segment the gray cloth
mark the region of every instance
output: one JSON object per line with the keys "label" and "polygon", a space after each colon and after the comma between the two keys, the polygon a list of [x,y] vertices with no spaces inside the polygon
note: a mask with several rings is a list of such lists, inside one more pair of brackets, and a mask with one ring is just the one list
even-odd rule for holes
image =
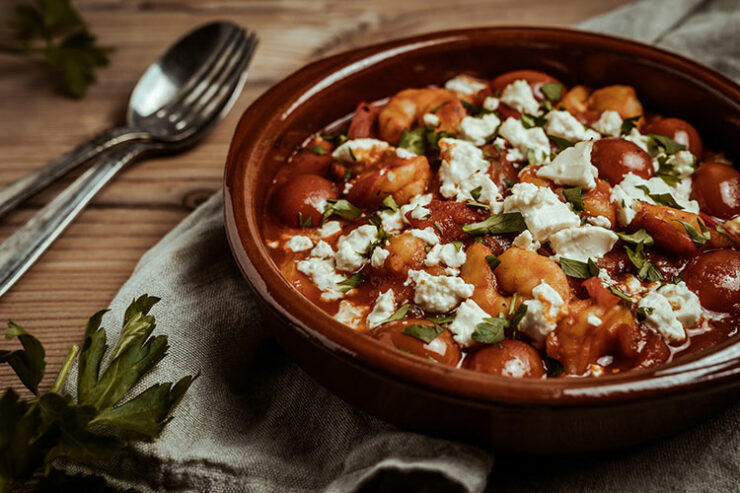
{"label": "gray cloth", "polygon": [[[135,446],[120,458],[95,469],[117,484],[146,491],[200,491],[223,492],[254,491],[357,491],[365,487],[397,490],[460,491],[505,490],[601,491],[682,490],[730,491],[738,482],[739,409],[728,411],[721,418],[672,440],[632,451],[564,461],[549,459],[500,457],[502,465],[492,469],[493,455],[472,446],[402,431],[353,409],[321,387],[287,358],[263,324],[251,294],[232,259],[224,233],[222,216],[223,198],[220,192],[187,218],[143,257],[133,274],[111,303],[112,313],[104,319],[110,340],[115,340],[124,308],[133,297],[146,293],[163,298],[153,312],[158,319],[158,332],[168,333],[172,347],[170,353],[143,384],[177,379],[200,370],[203,375],[194,383],[159,442]],[[668,47],[738,76],[737,38],[738,16],[734,2],[664,1],[645,1],[584,23],[583,28],[629,36]]]}

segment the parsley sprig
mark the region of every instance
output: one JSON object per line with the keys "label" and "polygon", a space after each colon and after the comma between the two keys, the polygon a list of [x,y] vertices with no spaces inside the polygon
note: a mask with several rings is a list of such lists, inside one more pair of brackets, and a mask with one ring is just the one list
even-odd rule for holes
{"label": "parsley sprig", "polygon": [[[89,319],[81,347],[72,347],[49,392],[41,394],[38,389],[46,366],[44,345],[21,327],[11,321],[5,333],[6,339],[17,338],[23,347],[14,351],[0,350],[0,363],[8,363],[22,382],[35,396],[25,401],[9,387],[0,399],[0,493],[9,492],[40,470],[44,477],[37,487],[37,491],[56,491],[71,481],[82,491],[91,491],[91,480],[97,485],[96,491],[103,491],[100,478],[74,478],[52,468],[57,459],[81,463],[93,463],[122,453],[127,442],[138,440],[151,441],[159,437],[166,424],[172,419],[171,414],[196,377],[186,376],[174,384],[170,382],[155,384],[137,395],[130,396],[132,390],[140,381],[166,354],[169,346],[166,335],[152,336],[156,318],[148,313],[160,299],[144,295],[132,301],[125,313],[121,334],[111,353],[110,360],[104,369],[100,367],[108,349],[106,333],[101,324],[105,311],[98,312]],[[62,389],[76,357],[78,362],[77,396],[67,395]]]}
{"label": "parsley sprig", "polygon": [[55,73],[61,81],[64,92],[77,99],[84,96],[88,88],[96,79],[95,71],[99,68],[107,65],[110,48],[99,46],[95,37],[89,31],[83,20],[68,0],[37,0],[31,5],[20,5],[15,7],[15,18],[11,23],[15,36],[15,43],[8,45],[0,43],[0,52],[39,59]]}

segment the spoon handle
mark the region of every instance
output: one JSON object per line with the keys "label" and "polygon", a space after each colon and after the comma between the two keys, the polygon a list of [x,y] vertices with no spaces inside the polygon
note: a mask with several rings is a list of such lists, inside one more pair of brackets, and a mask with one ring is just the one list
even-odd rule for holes
{"label": "spoon handle", "polygon": [[16,207],[22,202],[68,172],[85,162],[116,145],[128,141],[144,137],[142,133],[127,127],[121,127],[108,130],[94,137],[88,141],[65,153],[37,169],[0,189],[0,217]]}
{"label": "spoon handle", "polygon": [[0,297],[4,294],[33,264],[101,189],[124,167],[137,158],[149,148],[145,143],[132,142],[115,149],[107,156],[86,171],[12,235],[0,244]]}

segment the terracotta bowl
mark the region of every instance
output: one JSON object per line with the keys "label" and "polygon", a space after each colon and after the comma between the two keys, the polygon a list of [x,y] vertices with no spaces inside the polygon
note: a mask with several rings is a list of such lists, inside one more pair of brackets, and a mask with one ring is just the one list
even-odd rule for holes
{"label": "terracotta bowl", "polygon": [[284,80],[255,101],[241,118],[232,143],[225,172],[225,223],[232,251],[276,336],[287,352],[316,380],[349,403],[400,427],[484,444],[500,450],[530,453],[582,452],[621,447],[663,437],[698,422],[740,396],[740,335],[707,351],[657,368],[604,377],[534,380],[500,377],[447,367],[386,347],[369,337],[355,333],[313,305],[282,277],[261,240],[261,219],[269,186],[277,168],[285,163],[292,150],[310,134],[353,111],[359,101],[385,98],[404,88],[438,84],[463,71],[490,77],[509,70],[528,68],[548,72],[569,85],[580,83],[595,87],[617,83],[633,85],[647,109],[688,120],[697,127],[710,148],[722,149],[735,158],[740,157],[740,87],[729,79],[689,60],[648,46],[611,37],[569,30],[542,28],[487,28],[434,33],[355,50],[312,63]]}

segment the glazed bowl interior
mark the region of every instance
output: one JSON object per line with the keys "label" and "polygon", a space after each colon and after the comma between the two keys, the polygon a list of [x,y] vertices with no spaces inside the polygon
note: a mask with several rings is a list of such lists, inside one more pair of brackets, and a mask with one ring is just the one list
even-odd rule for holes
{"label": "glazed bowl interior", "polygon": [[737,386],[740,369],[740,347],[737,335],[705,352],[694,354],[660,367],[597,378],[533,379],[513,379],[446,367],[394,350],[341,324],[308,301],[284,279],[270,257],[261,237],[261,224],[270,184],[278,167],[283,166],[295,147],[316,131],[351,113],[359,102],[379,100],[406,88],[438,85],[457,74],[466,73],[488,78],[515,69],[532,69],[547,72],[568,86],[583,84],[594,88],[618,83],[634,86],[644,106],[652,112],[685,119],[696,126],[710,149],[721,150],[735,160],[740,154],[740,106],[740,88],[731,80],[691,61],[644,45],[605,36],[568,30],[536,28],[489,28],[431,34],[356,50],[317,62],[297,72],[266,93],[244,113],[232,143],[225,175],[225,217],[229,240],[237,262],[267,311],[271,312],[312,343],[320,345],[348,360],[346,364],[358,365],[387,378],[404,380],[415,386],[452,397],[470,400],[563,406],[612,400],[637,399],[645,395],[666,394],[701,387]]}

